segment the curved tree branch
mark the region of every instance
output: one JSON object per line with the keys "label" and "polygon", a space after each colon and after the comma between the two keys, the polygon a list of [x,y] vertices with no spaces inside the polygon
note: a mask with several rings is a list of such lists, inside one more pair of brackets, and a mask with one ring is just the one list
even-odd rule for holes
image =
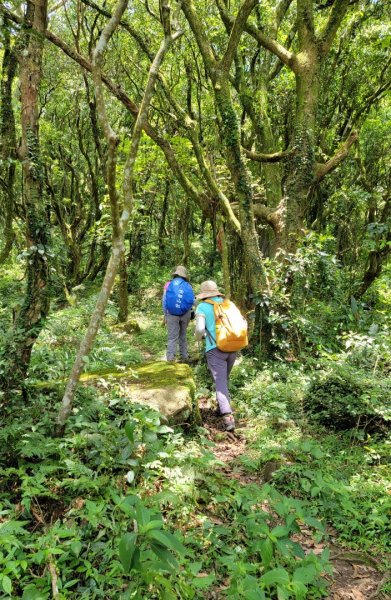
{"label": "curved tree branch", "polygon": [[334,1],[328,21],[323,29],[318,36],[322,55],[326,56],[328,53],[334,40],[336,34],[349,7],[350,0],[336,0]]}
{"label": "curved tree branch", "polygon": [[[288,66],[294,71],[296,67],[295,60],[295,54],[286,48],[276,40],[268,36],[262,31],[250,23],[246,23],[243,30],[248,33],[263,47],[267,49],[277,56],[284,64]],[[227,28],[232,28],[234,24],[234,18],[228,13],[220,0],[217,0],[217,4],[220,15]]]}
{"label": "curved tree branch", "polygon": [[258,4],[258,0],[245,0],[239,10],[236,18],[233,24],[225,53],[220,64],[220,68],[222,71],[229,72],[231,66],[243,31],[249,17],[254,7]]}
{"label": "curved tree branch", "polygon": [[282,161],[288,158],[293,154],[293,150],[287,150],[268,154],[266,153],[260,153],[251,151],[243,147],[242,149],[246,157],[254,161],[264,163],[274,163]]}
{"label": "curved tree branch", "polygon": [[349,152],[350,148],[358,139],[358,132],[355,131],[351,133],[349,137],[335,154],[334,156],[330,158],[327,162],[323,164],[317,163],[315,167],[315,183],[319,182],[324,176],[336,169],[341,162],[346,158]]}

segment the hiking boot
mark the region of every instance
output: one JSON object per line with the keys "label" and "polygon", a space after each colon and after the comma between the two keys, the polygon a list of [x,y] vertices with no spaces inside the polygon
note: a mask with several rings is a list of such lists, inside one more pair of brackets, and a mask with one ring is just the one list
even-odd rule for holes
{"label": "hiking boot", "polygon": [[234,418],[232,414],[227,414],[223,416],[223,421],[224,427],[227,432],[234,431],[235,429],[235,422]]}

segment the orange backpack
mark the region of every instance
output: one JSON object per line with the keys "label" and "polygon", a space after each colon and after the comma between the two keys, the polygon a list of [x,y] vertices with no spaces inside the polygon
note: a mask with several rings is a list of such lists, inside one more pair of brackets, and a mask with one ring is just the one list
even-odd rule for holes
{"label": "orange backpack", "polygon": [[216,326],[216,344],[218,349],[225,352],[232,352],[242,349],[248,345],[247,327],[247,323],[234,303],[225,297],[223,302],[219,303],[209,299],[202,300],[205,302],[213,305],[214,309],[215,322]]}

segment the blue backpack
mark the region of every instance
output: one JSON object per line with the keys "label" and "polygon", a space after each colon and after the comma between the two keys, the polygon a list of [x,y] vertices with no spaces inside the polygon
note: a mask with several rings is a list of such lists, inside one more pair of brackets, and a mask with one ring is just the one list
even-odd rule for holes
{"label": "blue backpack", "polygon": [[195,300],[193,290],[190,284],[185,280],[179,277],[175,277],[169,284],[166,291],[165,302],[165,306],[168,312],[172,315],[180,316],[184,314],[189,310],[190,310]]}

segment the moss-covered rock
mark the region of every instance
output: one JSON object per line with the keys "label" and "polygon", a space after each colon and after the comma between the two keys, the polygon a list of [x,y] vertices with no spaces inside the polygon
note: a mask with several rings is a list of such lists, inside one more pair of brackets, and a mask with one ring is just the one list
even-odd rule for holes
{"label": "moss-covered rock", "polygon": [[[115,371],[105,370],[93,373],[85,373],[80,376],[80,384],[94,385],[95,383],[99,386],[104,378],[105,387],[120,380],[122,390],[124,390],[128,401],[151,407],[159,411],[171,424],[187,422],[201,423],[199,409],[195,397],[195,385],[191,369],[187,364],[160,361],[145,363],[131,367],[123,371]],[[37,382],[34,387],[44,389],[62,388],[66,380],[58,380],[49,382]]]}
{"label": "moss-covered rock", "polygon": [[141,332],[141,327],[137,320],[135,319],[129,319],[127,322],[123,323],[118,323],[117,325],[113,326],[113,330],[129,334],[137,333],[136,334]]}
{"label": "moss-covered rock", "polygon": [[122,388],[126,390],[129,401],[147,405],[157,410],[172,423],[178,423],[190,420],[197,422],[200,420],[198,407],[195,400],[195,386],[190,367],[184,364],[169,363],[161,361],[148,363],[133,369],[131,377],[122,382]]}

